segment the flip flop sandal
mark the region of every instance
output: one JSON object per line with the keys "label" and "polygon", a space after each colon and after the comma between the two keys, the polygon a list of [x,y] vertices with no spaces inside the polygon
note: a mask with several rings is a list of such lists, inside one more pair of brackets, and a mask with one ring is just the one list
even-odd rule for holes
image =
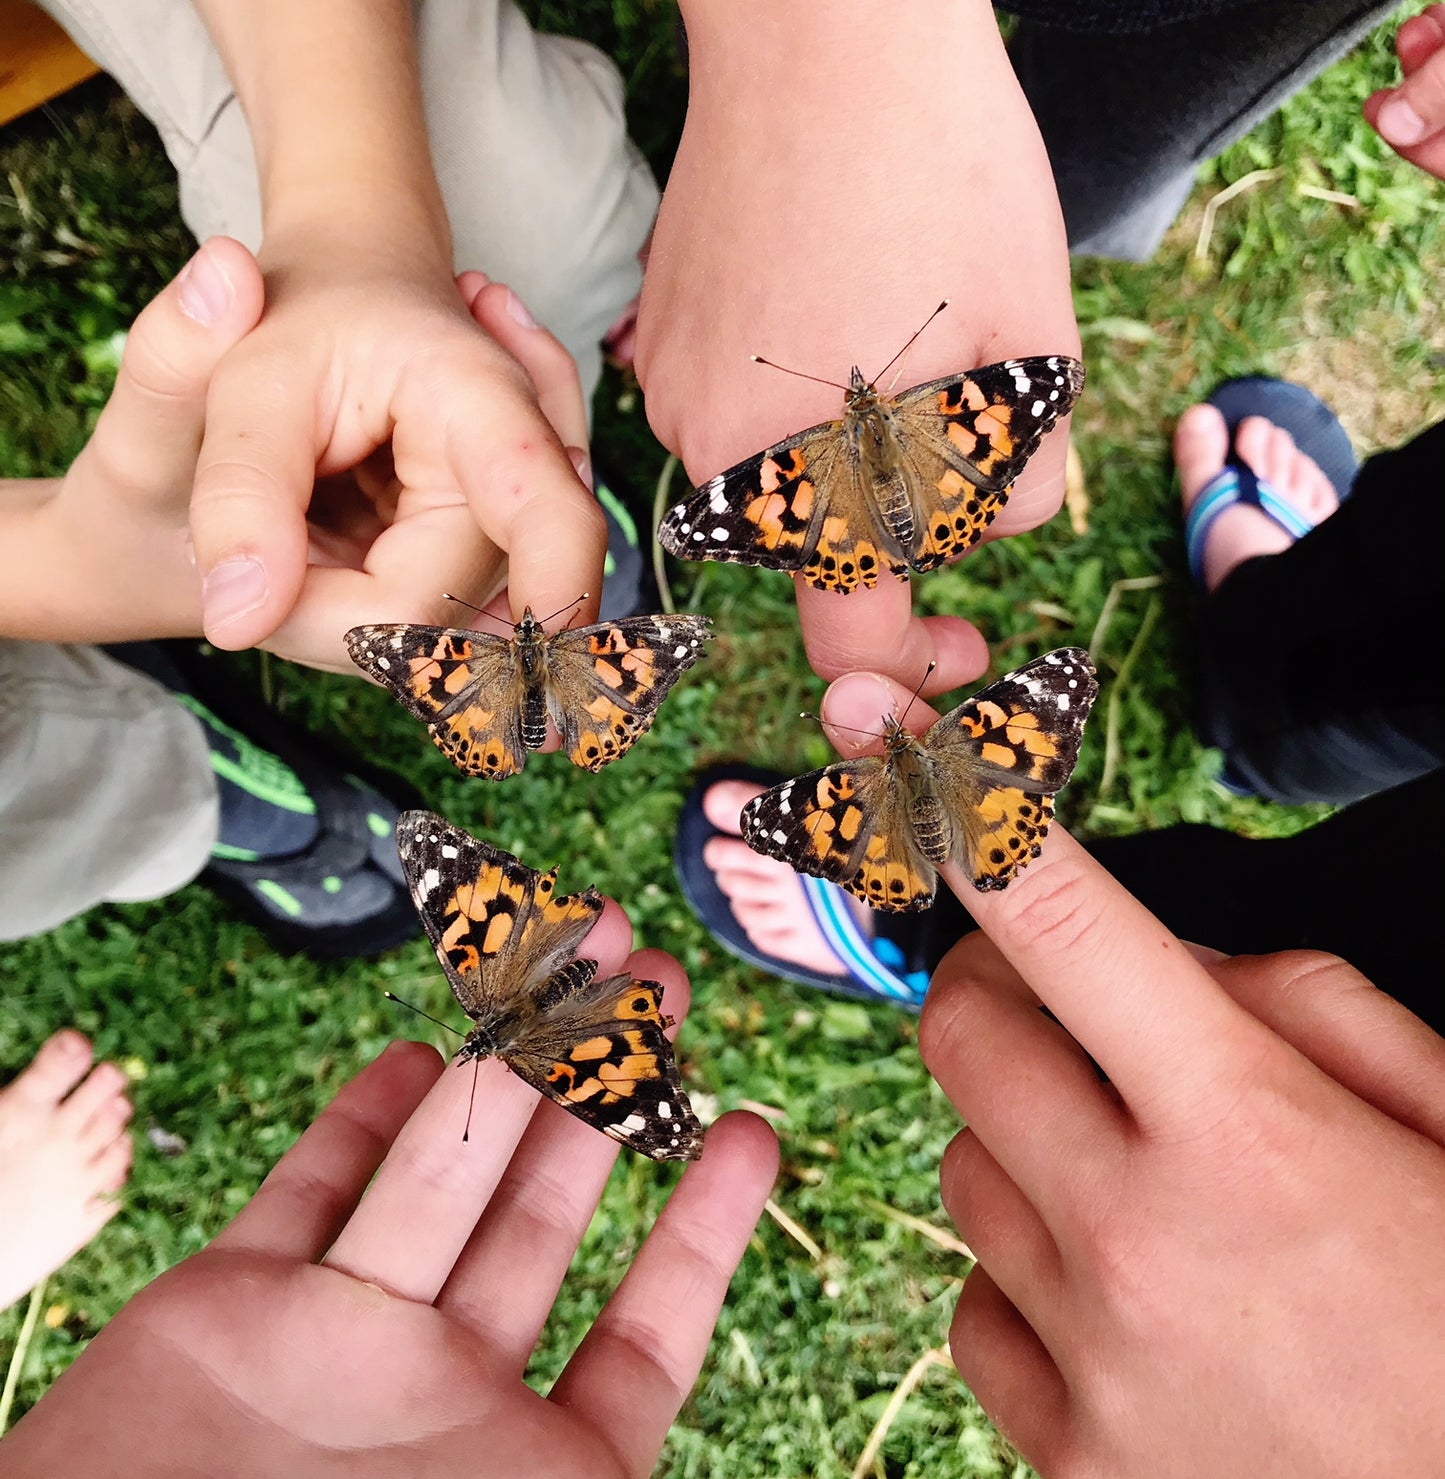
{"label": "flip flop sandal", "polygon": [[894,938],[879,935],[870,939],[858,926],[846,892],[837,886],[807,875],[798,874],[810,909],[826,942],[838,957],[842,969],[838,975],[822,973],[769,955],[752,943],[733,914],[729,901],[702,857],[708,839],[726,835],[714,827],[703,810],[702,799],[709,787],[722,780],[746,780],[772,787],[786,777],[744,764],[717,766],[701,773],[687,798],[679,821],[674,850],[675,869],[685,896],[702,922],[728,953],[768,973],[845,997],[889,1004],[910,1012],[920,1011],[929,981],[928,970],[909,969],[909,958],[918,954]]}
{"label": "flip flop sandal", "polygon": [[1191,575],[1196,585],[1203,591],[1204,554],[1210,529],[1225,510],[1239,503],[1258,508],[1296,540],[1315,527],[1314,522],[1288,502],[1265,480],[1260,478],[1235,454],[1234,441],[1239,424],[1249,416],[1260,415],[1289,432],[1300,451],[1314,460],[1333,485],[1341,502],[1348,497],[1359,467],[1349,437],[1332,410],[1303,385],[1257,375],[1223,382],[1208,399],[1220,410],[1227,424],[1231,450],[1225,468],[1198,494],[1185,519],[1185,538]]}
{"label": "flip flop sandal", "polygon": [[280,859],[266,859],[219,844],[198,880],[248,916],[282,953],[302,952],[318,958],[368,958],[416,937],[422,932],[395,852],[394,827],[399,812],[423,805],[420,794],[397,776],[343,755],[306,729],[284,719],[258,697],[238,693],[234,679],[186,642],[149,642],[106,647],[110,655],[155,679],[210,727],[234,742],[275,757],[293,772],[314,809],[317,831],[309,847]]}

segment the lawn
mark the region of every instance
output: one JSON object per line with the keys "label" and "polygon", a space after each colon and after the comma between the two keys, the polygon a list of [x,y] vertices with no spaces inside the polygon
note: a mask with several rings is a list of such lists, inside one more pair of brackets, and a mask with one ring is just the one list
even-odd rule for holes
{"label": "lawn", "polygon": [[[943,1343],[967,1263],[949,1244],[935,1173],[956,1118],[917,1060],[914,1021],[786,986],[741,966],[714,947],[680,898],[671,867],[672,827],[695,770],[715,760],[745,757],[792,771],[830,758],[818,729],[795,719],[822,691],[804,664],[785,578],[711,564],[671,570],[678,604],[710,612],[722,635],[629,759],[594,778],[551,758],[502,788],[463,780],[386,696],[359,682],[236,659],[237,682],[265,683],[280,707],[411,778],[438,811],[537,864],[561,863],[563,888],[595,883],[627,904],[642,941],[672,949],[692,973],[697,999],[681,1050],[686,1082],[705,1115],[748,1102],[772,1107],[784,1152],[775,1202],[800,1232],[765,1217],[742,1264],[699,1387],[675,1426],[660,1471],[671,1476],[848,1476],[905,1372]],[[1396,160],[1359,118],[1359,101],[1395,73],[1386,29],[1203,173],[1192,205],[1151,265],[1080,262],[1075,291],[1091,385],[1075,421],[1086,500],[1041,531],[992,545],[917,587],[921,607],[973,618],[993,641],[999,670],[1063,643],[1092,644],[1104,691],[1062,818],[1083,835],[1123,834],[1187,819],[1272,835],[1305,825],[1313,815],[1229,798],[1190,731],[1190,595],[1168,462],[1168,432],[1180,411],[1226,375],[1258,370],[1302,379],[1337,405],[1362,450],[1392,444],[1445,413],[1439,284],[1445,264],[1445,200],[1439,186]],[[50,1282],[19,1384],[18,1411],[34,1401],[133,1291],[213,1236],[335,1090],[390,1039],[425,1026],[383,1000],[387,988],[451,1019],[458,1014],[423,940],[376,963],[328,967],[282,956],[195,886],[154,906],[100,909],[46,935],[0,949],[0,1077],[18,1069],[56,1026],[71,1022],[133,1075],[138,1155],[123,1214]],[[188,255],[166,160],[150,127],[103,81],[0,133],[0,476],[58,472],[78,448],[106,395],[128,321]],[[1027,1473],[946,1364],[932,1363],[901,1409],[869,1474],[957,1479]],[[541,1],[544,23],[581,11],[627,76],[635,134],[662,173],[679,128],[686,87],[671,8],[661,0]],[[677,1172],[624,1154],[534,1368],[540,1384],[554,1376],[652,1221]],[[597,403],[600,456],[626,478],[645,517],[663,462],[634,386],[610,377]],[[20,1309],[0,1315],[0,1365],[19,1331]]]}

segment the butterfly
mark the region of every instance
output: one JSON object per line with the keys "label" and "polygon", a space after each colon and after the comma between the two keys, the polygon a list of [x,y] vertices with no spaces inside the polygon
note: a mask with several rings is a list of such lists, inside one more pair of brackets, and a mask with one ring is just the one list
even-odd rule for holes
{"label": "butterfly", "polygon": [[704,1132],[682,1087],[672,1047],[663,1033],[673,1019],[661,1014],[662,986],[623,974],[597,979],[598,963],[576,955],[604,906],[595,887],[567,897],[555,895],[557,869],[541,873],[429,812],[409,810],[397,820],[397,847],[416,907],[458,1002],[474,1024],[460,1051],[458,1062],[495,1056],[532,1087],[601,1132],[655,1160],[699,1158]]}
{"label": "butterfly", "polygon": [[550,715],[574,764],[595,772],[623,754],[650,726],[672,685],[701,655],[712,624],[702,615],[641,615],[547,634],[529,607],[509,638],[474,630],[401,623],[366,625],[349,629],[345,637],[353,662],[387,687],[404,707],[428,725],[433,741],[463,773],[499,780],[521,772],[528,752],[544,744]]}
{"label": "butterfly", "polygon": [[895,716],[884,716],[885,754],[841,762],[784,783],[749,801],[740,816],[742,837],[755,851],[784,860],[797,870],[833,881],[877,910],[904,911],[926,908],[935,898],[937,869],[952,861],[965,871],[979,890],[1002,889],[1037,855],[1053,814],[1053,795],[1068,781],[1078,756],[1083,727],[1099,687],[1087,652],[1067,647],[1045,655],[997,681],[942,717],[921,737],[910,733]]}
{"label": "butterfly", "polygon": [[933,569],[975,546],[1007,500],[1012,484],[1047,432],[1075,405],[1084,383],[1084,365],[1066,356],[1049,356],[1010,360],[920,384],[894,395],[877,389],[853,367],[842,418],[809,428],[715,476],[670,510],[659,527],[659,542],[673,555],[694,560],[715,559],[796,572],[816,588],[845,593],[875,585],[883,568],[899,576]]}

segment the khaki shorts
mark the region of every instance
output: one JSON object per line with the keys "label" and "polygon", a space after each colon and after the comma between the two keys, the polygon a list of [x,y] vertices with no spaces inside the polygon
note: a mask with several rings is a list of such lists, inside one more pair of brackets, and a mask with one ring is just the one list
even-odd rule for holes
{"label": "khaki shorts", "polygon": [[[621,75],[606,55],[578,39],[535,33],[511,0],[416,0],[417,32],[426,111],[434,161],[452,224],[458,270],[478,269],[510,285],[575,356],[588,399],[601,373],[600,341],[641,287],[638,253],[651,228],[660,196],[648,167],[626,134]],[[156,126],[179,175],[182,214],[197,239],[229,234],[256,251],[262,235],[258,182],[248,126],[206,29],[190,0],[38,0],[101,67],[110,72]]]}

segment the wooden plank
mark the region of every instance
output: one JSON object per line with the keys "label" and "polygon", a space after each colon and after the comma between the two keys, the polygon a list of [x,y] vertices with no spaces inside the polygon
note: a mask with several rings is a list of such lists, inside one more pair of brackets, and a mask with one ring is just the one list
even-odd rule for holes
{"label": "wooden plank", "polygon": [[100,70],[52,19],[27,0],[0,0],[0,127],[95,75]]}

